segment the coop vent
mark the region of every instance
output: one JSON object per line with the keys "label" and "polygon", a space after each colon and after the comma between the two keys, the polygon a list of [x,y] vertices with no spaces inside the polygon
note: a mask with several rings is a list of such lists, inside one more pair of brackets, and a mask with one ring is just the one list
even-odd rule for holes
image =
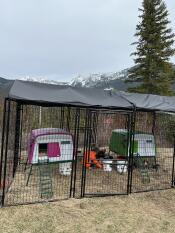
{"label": "coop vent", "polygon": [[72,143],[69,141],[61,141],[62,146],[63,145],[66,145]]}
{"label": "coop vent", "polygon": [[147,143],[153,143],[153,141],[151,140],[146,140]]}

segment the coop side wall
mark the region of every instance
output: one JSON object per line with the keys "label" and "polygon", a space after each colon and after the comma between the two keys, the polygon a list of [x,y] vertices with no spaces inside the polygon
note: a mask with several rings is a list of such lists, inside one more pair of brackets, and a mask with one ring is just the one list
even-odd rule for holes
{"label": "coop side wall", "polygon": [[[38,162],[38,145],[41,143],[51,143],[58,142],[60,147],[60,152],[61,152],[59,157],[48,158],[50,162],[65,161],[72,161],[73,155],[73,145],[72,136],[70,135],[56,134],[54,135],[45,135],[37,137],[34,144],[34,147],[32,159],[29,161],[33,164],[39,163]],[[71,143],[66,145],[65,145],[60,142],[64,142],[68,141]]]}

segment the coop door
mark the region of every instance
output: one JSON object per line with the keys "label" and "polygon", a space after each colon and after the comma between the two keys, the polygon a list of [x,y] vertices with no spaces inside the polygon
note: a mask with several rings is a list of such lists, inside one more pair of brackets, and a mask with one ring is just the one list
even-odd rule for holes
{"label": "coop door", "polygon": [[149,140],[141,140],[139,143],[139,154],[142,156],[155,156],[155,148],[154,141],[151,139],[147,139]]}
{"label": "coop door", "polygon": [[59,157],[60,155],[60,150],[59,143],[48,143],[47,146],[48,157]]}
{"label": "coop door", "polygon": [[155,144],[153,139],[148,139],[150,140],[146,140],[146,152],[147,156],[155,156]]}

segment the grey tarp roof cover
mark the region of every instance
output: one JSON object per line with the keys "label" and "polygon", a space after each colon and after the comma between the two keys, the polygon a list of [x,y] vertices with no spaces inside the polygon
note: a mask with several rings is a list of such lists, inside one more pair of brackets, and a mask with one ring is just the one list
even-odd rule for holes
{"label": "grey tarp roof cover", "polygon": [[37,102],[38,103],[55,103],[67,105],[80,106],[90,106],[108,108],[115,108],[132,109],[134,105],[138,109],[165,111],[170,112],[175,112],[175,97],[169,97],[147,94],[143,94],[131,93],[116,91],[106,91],[101,89],[93,88],[89,88],[75,87],[59,85],[46,84],[34,82],[29,82],[25,81],[15,80],[1,87],[0,91],[2,96],[9,98],[17,100]]}
{"label": "grey tarp roof cover", "polygon": [[134,104],[135,107],[139,109],[151,110],[164,111],[171,112],[175,112],[175,97],[173,96],[171,97],[163,96],[148,94],[129,93],[126,92],[120,92],[120,96],[121,96],[127,100],[131,103]]}
{"label": "grey tarp roof cover", "polygon": [[66,105],[81,106],[94,106],[101,107],[120,108],[131,109],[132,105],[128,101],[114,93],[110,94],[112,93],[99,89],[91,88],[82,88],[74,87],[59,85],[46,84],[34,82],[29,82],[16,80],[6,85],[0,90],[3,95],[8,98],[19,100],[32,101],[42,103],[44,102],[49,103],[57,103]]}

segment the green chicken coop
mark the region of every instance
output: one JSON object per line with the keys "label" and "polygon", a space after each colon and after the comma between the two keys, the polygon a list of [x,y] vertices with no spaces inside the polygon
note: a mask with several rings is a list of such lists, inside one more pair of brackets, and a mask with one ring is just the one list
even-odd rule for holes
{"label": "green chicken coop", "polygon": [[[142,162],[146,162],[149,164],[155,164],[156,153],[156,149],[155,138],[153,134],[149,134],[141,132],[136,132],[134,136],[133,148],[134,156],[134,162],[137,163],[138,157]],[[119,156],[126,157],[126,160],[129,155],[129,139],[128,141],[129,136],[128,131],[124,129],[115,129],[114,131],[113,129],[110,139],[109,149],[112,153],[113,152]]]}

